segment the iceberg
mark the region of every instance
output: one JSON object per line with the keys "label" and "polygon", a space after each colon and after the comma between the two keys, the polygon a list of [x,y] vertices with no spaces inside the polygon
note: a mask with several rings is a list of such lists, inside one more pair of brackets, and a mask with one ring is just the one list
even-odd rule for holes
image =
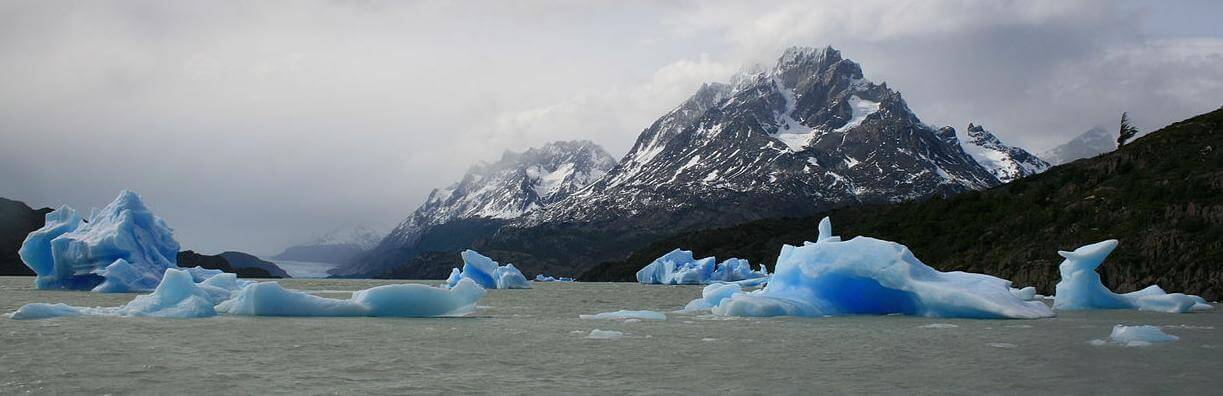
{"label": "iceberg", "polygon": [[690,312],[708,310],[718,305],[721,301],[734,295],[742,292],[742,286],[737,283],[714,283],[702,289],[702,297],[693,300],[686,305],[680,312]]}
{"label": "iceberg", "polygon": [[1054,309],[1061,310],[1133,309],[1173,313],[1179,313],[1208,310],[1213,308],[1200,297],[1178,293],[1167,293],[1156,284],[1138,291],[1124,294],[1114,293],[1103,284],[1096,270],[1118,245],[1118,240],[1107,240],[1081,247],[1071,252],[1061,251],[1057,253],[1066,259],[1059,266],[1060,280],[1055,287]]}
{"label": "iceberg", "polygon": [[36,273],[35,285],[41,289],[91,290],[98,292],[147,292],[157,287],[166,269],[177,268],[176,257],[180,247],[166,223],[146,208],[139,195],[129,190],[123,190],[117,198],[101,210],[95,210],[86,223],[72,208],[64,206],[46,215],[46,225],[28,235],[18,252],[23,262]]}
{"label": "iceberg", "polygon": [[[930,317],[963,318],[1003,318],[1026,319],[1052,317],[1054,313],[1043,302],[1025,301],[1011,293],[1010,281],[983,274],[937,271],[918,260],[907,247],[900,244],[868,237],[857,237],[845,242],[832,234],[830,221],[826,218],[820,224],[817,242],[807,242],[802,246],[783,246],[769,282],[763,289],[747,293],[732,293],[712,307],[713,314],[723,316],[809,316],[872,314],[899,314]],[[710,297],[717,298],[724,290],[710,290]]]}
{"label": "iceberg", "polygon": [[484,256],[473,250],[468,249],[461,253],[464,264],[461,271],[457,268],[453,269],[446,283],[450,287],[457,285],[461,279],[469,279],[481,286],[488,289],[523,289],[530,288],[530,283],[525,276],[515,267],[511,264],[502,266],[491,258]]}
{"label": "iceberg", "polygon": [[385,317],[438,317],[461,316],[474,311],[476,302],[486,295],[485,289],[470,279],[464,278],[451,287],[434,287],[417,284],[396,284],[379,286],[354,292],[348,300],[322,297],[295,290],[286,289],[276,282],[257,283],[243,288],[232,298],[217,305],[216,311],[236,315],[271,316],[355,317],[360,316]]}
{"label": "iceberg", "polygon": [[533,281],[540,282],[575,282],[575,278],[565,277],[558,277],[546,276],[542,274],[537,274]]}
{"label": "iceberg", "polygon": [[591,315],[580,315],[579,318],[584,320],[597,319],[609,320],[620,319],[662,320],[666,320],[665,314],[653,311],[643,310],[634,311],[628,310],[621,310],[613,312],[607,312]]}
{"label": "iceberg", "polygon": [[1110,335],[1110,339],[1113,343],[1130,347],[1147,346],[1153,343],[1177,341],[1179,337],[1165,333],[1158,327],[1149,325],[1133,326],[1115,325]]}
{"label": "iceberg", "polygon": [[[70,316],[155,317],[174,318],[194,318],[215,316],[214,304],[219,295],[206,289],[209,288],[223,290],[225,285],[213,284],[204,285],[196,284],[189,272],[177,269],[168,269],[152,294],[138,296],[124,306],[116,307],[77,307],[64,304],[30,303],[7,315],[12,319],[40,319]],[[226,299],[229,293],[224,292]]]}
{"label": "iceberg", "polygon": [[675,249],[650,263],[636,273],[636,277],[639,283],[646,284],[692,285],[707,284],[718,282],[730,282],[764,278],[768,276],[767,270],[762,265],[760,271],[752,271],[749,261],[736,258],[731,258],[716,264],[716,258],[710,257],[695,260],[692,252],[680,249]]}

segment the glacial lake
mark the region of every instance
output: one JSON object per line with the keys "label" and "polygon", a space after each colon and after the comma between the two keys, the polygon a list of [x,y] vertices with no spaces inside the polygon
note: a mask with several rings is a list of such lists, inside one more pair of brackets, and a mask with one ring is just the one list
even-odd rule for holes
{"label": "glacial lake", "polygon": [[[702,314],[670,314],[700,294],[700,286],[655,286],[603,283],[535,283],[532,290],[492,290],[470,317],[426,319],[378,318],[291,318],[223,316],[203,319],[169,319],[86,317],[20,321],[0,317],[0,393],[186,394],[341,393],[599,393],[708,393],[1067,394],[1217,394],[1223,385],[1223,316],[1217,310],[1190,315],[1130,311],[1059,312],[1058,318],[1035,320],[970,320],[866,316],[827,318],[723,318]],[[31,278],[0,277],[0,311],[9,313],[28,302],[61,302],[74,305],[118,306],[135,295],[35,290]],[[1164,331],[1180,337],[1179,341],[1142,347],[1094,346],[1088,341],[1107,338],[1114,324],[1165,326]],[[287,287],[314,291],[328,297],[348,297],[346,292],[400,281],[315,279],[281,281]],[[578,316],[623,309],[668,312],[666,321],[581,320]],[[594,328],[625,333],[618,339],[587,339]]]}

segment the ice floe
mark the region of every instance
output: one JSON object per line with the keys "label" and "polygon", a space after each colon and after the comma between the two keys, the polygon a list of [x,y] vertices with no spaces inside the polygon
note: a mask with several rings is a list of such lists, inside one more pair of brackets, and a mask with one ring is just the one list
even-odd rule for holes
{"label": "ice floe", "polygon": [[594,329],[584,338],[593,339],[618,339],[623,337],[624,333],[618,331],[610,330],[606,330]]}
{"label": "ice floe", "polygon": [[831,222],[825,219],[820,223],[818,243],[807,242],[802,246],[783,246],[769,283],[761,290],[745,293],[734,293],[711,308],[714,314],[726,316],[803,316],[816,317],[832,315],[875,314],[898,314],[933,317],[1032,319],[1054,316],[1053,312],[1043,303],[1036,301],[1025,301],[1011,293],[1010,281],[983,274],[938,271],[922,263],[905,246],[892,242],[861,236],[844,242],[831,234]]}
{"label": "ice floe", "polygon": [[1103,284],[1096,270],[1110,253],[1118,246],[1118,240],[1108,240],[1081,247],[1071,252],[1061,251],[1057,253],[1066,259],[1058,266],[1061,278],[1057,285],[1053,308],[1059,310],[1130,309],[1175,313],[1208,310],[1213,308],[1198,296],[1175,293],[1168,294],[1157,285],[1153,285],[1138,291],[1124,294],[1114,293]]}
{"label": "ice floe", "polygon": [[540,282],[574,282],[575,280],[574,278],[566,277],[556,277],[548,276],[541,274],[537,274],[533,281]]}

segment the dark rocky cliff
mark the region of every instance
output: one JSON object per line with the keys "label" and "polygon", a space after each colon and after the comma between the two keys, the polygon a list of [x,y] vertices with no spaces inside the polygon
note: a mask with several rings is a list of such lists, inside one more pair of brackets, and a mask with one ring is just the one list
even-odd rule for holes
{"label": "dark rocky cliff", "polygon": [[667,251],[678,247],[693,250],[698,256],[739,257],[772,266],[782,243],[795,244],[815,238],[818,219],[829,214],[841,237],[864,235],[905,243],[923,262],[939,269],[987,273],[1014,281],[1017,286],[1035,285],[1040,292],[1050,294],[1059,278],[1057,266],[1062,260],[1055,252],[1107,239],[1120,239],[1120,246],[1099,269],[1105,284],[1119,292],[1131,291],[1156,283],[1170,292],[1196,293],[1212,301],[1223,296],[1223,109],[1170,125],[1128,144],[1111,153],[1058,166],[1042,173],[985,191],[971,191],[952,197],[890,205],[848,207],[808,217],[764,220],[733,227],[677,235],[636,251],[628,260],[598,264],[580,278],[585,281],[631,281],[635,271]]}
{"label": "dark rocky cliff", "polygon": [[29,275],[35,274],[23,263],[18,254],[21,245],[29,233],[43,226],[46,214],[52,211],[51,207],[34,210],[22,202],[0,198],[0,276]]}

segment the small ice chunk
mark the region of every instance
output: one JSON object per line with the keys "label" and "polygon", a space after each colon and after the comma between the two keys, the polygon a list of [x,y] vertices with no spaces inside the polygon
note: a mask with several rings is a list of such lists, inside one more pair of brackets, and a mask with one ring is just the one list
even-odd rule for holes
{"label": "small ice chunk", "polygon": [[1153,343],[1179,341],[1179,337],[1165,333],[1158,327],[1148,325],[1132,326],[1116,325],[1112,330],[1110,336],[1111,342],[1121,345],[1133,347],[1142,346],[1147,346]]}
{"label": "small ice chunk", "polygon": [[593,329],[586,338],[591,339],[617,339],[622,337],[625,335],[621,332],[612,330],[607,330]]}
{"label": "small ice chunk", "polygon": [[575,278],[565,277],[557,277],[547,276],[543,274],[537,274],[534,280],[537,282],[575,282]]}
{"label": "small ice chunk", "polygon": [[919,326],[921,328],[941,329],[950,328],[958,328],[959,326],[954,324],[940,323],[933,323],[930,324]]}
{"label": "small ice chunk", "polygon": [[1131,293],[1121,294],[1114,293],[1103,284],[1096,270],[1118,245],[1118,240],[1108,240],[1081,247],[1071,252],[1061,251],[1057,253],[1066,259],[1058,266],[1061,278],[1057,285],[1053,308],[1060,310],[1133,309],[1173,313],[1181,313],[1213,309],[1201,297],[1176,293],[1169,294],[1155,285]]}
{"label": "small ice chunk", "polygon": [[598,313],[593,315],[580,315],[578,318],[588,320],[604,320],[627,319],[656,320],[666,320],[665,314],[653,311],[643,310],[631,311],[633,310],[618,310],[620,311]]}
{"label": "small ice chunk", "polygon": [[1018,346],[1017,345],[1010,343],[1005,343],[997,342],[995,343],[988,343],[987,345],[991,347],[1003,349],[1008,349],[1015,348]]}
{"label": "small ice chunk", "polygon": [[458,284],[459,280],[464,278],[473,280],[477,284],[488,289],[525,289],[530,288],[530,283],[525,276],[515,267],[511,264],[502,266],[497,262],[488,257],[484,256],[473,250],[467,249],[460,254],[464,262],[462,270],[455,268],[447,280],[447,285],[452,287]]}

